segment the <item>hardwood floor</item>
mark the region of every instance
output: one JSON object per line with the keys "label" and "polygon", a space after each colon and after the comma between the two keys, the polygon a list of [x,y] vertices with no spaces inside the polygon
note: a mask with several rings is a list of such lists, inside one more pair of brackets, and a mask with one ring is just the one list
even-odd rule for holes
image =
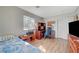
{"label": "hardwood floor", "polygon": [[64,39],[40,39],[42,40],[37,40],[33,42],[31,42],[31,44],[39,48],[42,52],[47,53],[68,53],[69,52],[68,41]]}

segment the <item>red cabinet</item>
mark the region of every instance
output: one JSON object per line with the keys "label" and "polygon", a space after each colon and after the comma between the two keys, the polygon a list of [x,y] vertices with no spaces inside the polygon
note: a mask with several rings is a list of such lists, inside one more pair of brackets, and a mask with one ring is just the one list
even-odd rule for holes
{"label": "red cabinet", "polygon": [[42,39],[43,38],[46,31],[46,24],[43,22],[38,22],[38,27],[37,31],[39,32],[37,32],[40,36],[41,34]]}
{"label": "red cabinet", "polygon": [[43,34],[42,33],[41,31],[36,31],[36,39],[41,39]]}

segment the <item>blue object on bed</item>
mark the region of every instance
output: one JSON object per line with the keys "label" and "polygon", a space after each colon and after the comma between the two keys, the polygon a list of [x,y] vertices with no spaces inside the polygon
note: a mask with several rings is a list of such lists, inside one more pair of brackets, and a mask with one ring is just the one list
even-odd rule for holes
{"label": "blue object on bed", "polygon": [[14,39],[6,41],[0,42],[0,53],[40,53],[41,51],[37,48],[26,42],[22,40],[17,37],[15,38],[17,39]]}

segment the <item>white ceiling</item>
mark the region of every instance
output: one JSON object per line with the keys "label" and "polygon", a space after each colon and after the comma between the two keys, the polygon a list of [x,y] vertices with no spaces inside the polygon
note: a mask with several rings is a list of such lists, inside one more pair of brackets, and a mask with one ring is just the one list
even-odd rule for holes
{"label": "white ceiling", "polygon": [[44,18],[49,18],[53,16],[67,13],[71,13],[75,11],[77,7],[75,6],[41,6],[38,8],[35,7],[37,6],[19,6],[19,8],[21,8],[34,14],[40,16]]}

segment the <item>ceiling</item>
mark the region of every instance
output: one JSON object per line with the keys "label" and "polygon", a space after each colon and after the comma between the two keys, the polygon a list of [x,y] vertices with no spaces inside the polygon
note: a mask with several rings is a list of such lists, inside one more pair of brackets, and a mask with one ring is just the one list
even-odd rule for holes
{"label": "ceiling", "polygon": [[44,18],[49,18],[53,16],[64,14],[69,13],[71,13],[75,11],[77,7],[75,6],[40,6],[36,8],[36,6],[19,6],[19,8],[21,8],[34,14]]}

